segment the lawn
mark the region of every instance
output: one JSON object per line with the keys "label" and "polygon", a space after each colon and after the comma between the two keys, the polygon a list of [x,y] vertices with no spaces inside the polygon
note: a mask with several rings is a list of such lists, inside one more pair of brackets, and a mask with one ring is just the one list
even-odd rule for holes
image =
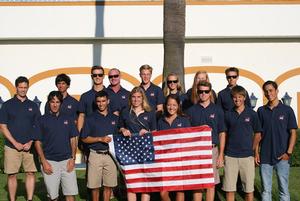
{"label": "lawn", "polygon": [[[300,195],[299,191],[300,187],[300,167],[292,167],[290,177],[290,185],[291,201],[300,201]],[[46,197],[46,189],[45,191],[43,180],[40,173],[38,173],[37,176],[36,189],[34,199],[36,201],[43,201],[47,200]],[[76,198],[76,200],[85,200],[86,196],[86,192],[84,176],[84,171],[78,169],[77,173],[79,189],[79,194]],[[6,174],[0,174],[0,201],[8,200],[7,197]],[[19,187],[17,193],[17,201],[25,201],[24,178],[24,174],[19,174],[18,179]],[[255,188],[255,200],[257,201],[261,200],[260,194],[261,186],[258,171],[258,169],[256,173]],[[273,201],[278,201],[278,192],[276,182],[276,178],[272,181],[274,182],[273,187]],[[225,200],[224,193],[218,185],[217,190],[216,200]],[[159,197],[157,193],[152,195],[151,196],[153,201],[158,201]],[[237,193],[237,199],[235,200],[241,201],[243,196],[242,193]],[[190,201],[191,199],[190,195],[188,195],[187,201]],[[117,201],[117,198],[112,200]],[[123,199],[119,199],[119,201],[121,200]]]}

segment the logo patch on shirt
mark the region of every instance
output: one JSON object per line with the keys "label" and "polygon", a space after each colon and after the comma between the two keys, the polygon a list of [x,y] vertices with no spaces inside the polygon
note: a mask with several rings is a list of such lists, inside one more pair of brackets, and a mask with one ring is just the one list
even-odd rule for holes
{"label": "logo patch on shirt", "polygon": [[148,117],[146,116],[145,115],[144,120],[148,120]]}
{"label": "logo patch on shirt", "polygon": [[68,120],[65,120],[64,123],[66,125],[68,125]]}
{"label": "logo patch on shirt", "polygon": [[28,111],[32,112],[34,110],[31,108],[32,107],[28,108]]}
{"label": "logo patch on shirt", "polygon": [[177,124],[177,127],[182,127],[182,123],[178,123],[180,124]]}
{"label": "logo patch on shirt", "polygon": [[111,124],[114,125],[117,123],[114,121],[112,121]]}
{"label": "logo patch on shirt", "polygon": [[214,119],[215,118],[215,114],[213,113],[214,114],[210,114],[209,117],[210,118]]}
{"label": "logo patch on shirt", "polygon": [[152,93],[149,95],[154,97],[155,95],[156,94]]}
{"label": "logo patch on shirt", "polygon": [[282,116],[279,116],[279,120],[284,120],[284,115],[280,115]]}
{"label": "logo patch on shirt", "polygon": [[126,99],[126,95],[125,97],[123,94],[122,99]]}
{"label": "logo patch on shirt", "polygon": [[245,122],[250,122],[250,117],[246,117],[245,120]]}
{"label": "logo patch on shirt", "polygon": [[68,109],[72,109],[72,105],[68,105],[67,107]]}

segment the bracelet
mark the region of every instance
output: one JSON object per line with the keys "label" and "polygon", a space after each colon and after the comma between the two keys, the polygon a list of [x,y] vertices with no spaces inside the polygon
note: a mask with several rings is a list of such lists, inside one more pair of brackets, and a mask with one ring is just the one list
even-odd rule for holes
{"label": "bracelet", "polygon": [[293,154],[291,153],[286,152],[286,153],[289,157]]}

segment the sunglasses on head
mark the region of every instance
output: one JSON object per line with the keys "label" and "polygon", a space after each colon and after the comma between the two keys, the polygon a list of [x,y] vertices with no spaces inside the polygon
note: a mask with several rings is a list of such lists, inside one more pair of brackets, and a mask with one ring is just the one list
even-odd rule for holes
{"label": "sunglasses on head", "polygon": [[110,79],[114,78],[118,78],[120,76],[116,74],[117,75],[109,75],[108,78]]}
{"label": "sunglasses on head", "polygon": [[233,76],[226,76],[227,79],[231,79],[231,78],[235,79],[239,76],[235,75]]}
{"label": "sunglasses on head", "polygon": [[94,78],[97,77],[103,77],[104,74],[92,74],[92,78],[93,76]]}
{"label": "sunglasses on head", "polygon": [[168,80],[167,83],[168,84],[174,83],[178,83],[178,80]]}
{"label": "sunglasses on head", "polygon": [[197,93],[200,94],[204,94],[202,93],[209,94],[210,92],[210,90],[198,90]]}

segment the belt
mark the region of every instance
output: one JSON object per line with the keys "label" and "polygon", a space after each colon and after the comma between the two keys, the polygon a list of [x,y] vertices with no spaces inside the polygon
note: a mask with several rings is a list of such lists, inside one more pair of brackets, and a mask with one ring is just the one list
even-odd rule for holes
{"label": "belt", "polygon": [[90,149],[90,152],[100,154],[105,154],[103,155],[109,154],[109,151],[107,150],[96,150]]}

